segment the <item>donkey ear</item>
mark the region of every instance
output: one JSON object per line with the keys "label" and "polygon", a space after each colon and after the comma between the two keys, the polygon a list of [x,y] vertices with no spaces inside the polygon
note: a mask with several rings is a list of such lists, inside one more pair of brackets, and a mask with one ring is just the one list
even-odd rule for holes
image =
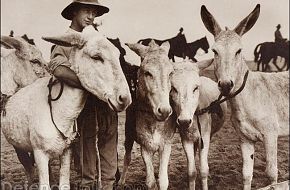
{"label": "donkey ear", "polygon": [[167,54],[168,54],[168,53],[170,49],[170,44],[167,40],[166,42],[163,42],[160,47],[165,50]]}
{"label": "donkey ear", "polygon": [[8,49],[15,49],[19,51],[20,52],[24,50],[25,48],[25,46],[22,41],[18,40],[17,38],[6,36],[1,36],[1,45],[2,45]]}
{"label": "donkey ear", "polygon": [[215,19],[211,14],[206,8],[204,5],[202,5],[201,10],[201,17],[204,24],[208,31],[214,35],[215,36],[216,36],[222,31],[221,28]]}
{"label": "donkey ear", "polygon": [[43,40],[53,43],[57,45],[69,47],[75,46],[79,48],[83,47],[84,43],[85,43],[83,39],[79,33],[73,32],[73,33],[62,35],[64,36],[52,37],[42,37]]}
{"label": "donkey ear", "polygon": [[126,47],[127,46],[138,55],[142,58],[140,59],[144,59],[144,58],[146,55],[148,48],[148,47],[138,43],[131,44],[129,43],[125,43]]}
{"label": "donkey ear", "polygon": [[259,16],[260,12],[260,4],[257,4],[255,8],[246,18],[242,20],[234,30],[237,34],[241,36],[247,32],[253,27],[257,20]]}
{"label": "donkey ear", "polygon": [[208,67],[213,63],[214,59],[207,59],[209,60],[205,60],[198,62],[194,63],[197,64],[198,68],[201,70],[202,70]]}

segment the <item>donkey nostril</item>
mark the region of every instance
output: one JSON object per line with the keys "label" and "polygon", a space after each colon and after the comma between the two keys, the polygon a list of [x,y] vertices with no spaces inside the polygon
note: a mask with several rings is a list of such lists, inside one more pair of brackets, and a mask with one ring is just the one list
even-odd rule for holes
{"label": "donkey nostril", "polygon": [[231,83],[230,85],[231,89],[234,85],[233,81],[231,79],[230,83]]}
{"label": "donkey nostril", "polygon": [[221,83],[222,82],[218,81],[218,87],[221,87]]}
{"label": "donkey nostril", "polygon": [[180,125],[180,121],[181,120],[177,119],[177,124]]}
{"label": "donkey nostril", "polygon": [[160,114],[161,116],[162,112],[161,108],[158,108],[157,110],[158,114]]}

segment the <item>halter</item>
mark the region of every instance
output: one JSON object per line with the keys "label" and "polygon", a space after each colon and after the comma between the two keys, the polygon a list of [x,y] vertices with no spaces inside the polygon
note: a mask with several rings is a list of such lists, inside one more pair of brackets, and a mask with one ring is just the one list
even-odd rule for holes
{"label": "halter", "polygon": [[[50,111],[51,119],[55,127],[62,137],[65,142],[69,145],[74,141],[76,140],[79,135],[76,128],[77,128],[76,124],[77,124],[76,122],[74,123],[73,128],[73,132],[70,136],[70,137],[65,136],[63,132],[58,128],[53,118],[52,107],[52,101],[57,101],[61,96],[63,92],[64,84],[64,83],[56,79],[57,80],[53,80],[53,77],[51,77],[47,86],[49,90],[48,97],[48,102],[50,109]],[[52,98],[51,94],[52,88],[56,83],[60,83],[61,87],[58,96],[56,98]]]}
{"label": "halter", "polygon": [[249,72],[249,70],[248,69],[244,76],[243,82],[241,86],[236,92],[231,95],[227,96],[224,97],[226,98],[220,99],[225,95],[222,95],[222,92],[219,96],[218,99],[212,102],[211,102],[209,106],[199,110],[195,110],[197,111],[193,114],[197,117],[198,130],[199,129],[201,141],[201,148],[202,150],[204,146],[203,144],[203,140],[201,134],[201,127],[199,119],[199,116],[204,114],[205,113],[209,112],[210,113],[215,113],[216,111],[221,109],[220,104],[228,100],[233,98],[239,94],[244,88],[245,87]]}

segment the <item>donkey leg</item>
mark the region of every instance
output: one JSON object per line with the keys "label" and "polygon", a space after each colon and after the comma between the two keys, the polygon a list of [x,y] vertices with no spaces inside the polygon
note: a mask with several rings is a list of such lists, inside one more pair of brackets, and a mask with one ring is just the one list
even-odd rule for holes
{"label": "donkey leg", "polygon": [[208,131],[203,133],[203,137],[202,135],[204,146],[202,150],[200,146],[200,172],[202,185],[202,189],[204,190],[208,190],[208,178],[209,172],[208,159],[208,155],[210,140],[210,130]]}
{"label": "donkey leg", "polygon": [[119,183],[122,186],[124,186],[128,170],[131,160],[131,154],[134,141],[136,135],[135,131],[136,125],[136,115],[135,110],[133,105],[130,105],[126,111],[125,133],[125,144],[124,142],[125,148],[125,154],[123,164],[123,170]]}
{"label": "donkey leg", "polygon": [[142,158],[145,164],[146,170],[146,184],[148,188],[148,190],[153,190],[158,189],[157,187],[155,178],[154,174],[153,159],[153,153],[149,151],[148,151],[143,147],[141,147],[141,150]]}
{"label": "donkey leg", "polygon": [[241,148],[243,160],[243,167],[242,171],[243,175],[243,185],[244,185],[243,189],[246,190],[250,190],[251,188],[251,184],[253,172],[254,160],[254,143],[249,141],[245,139],[243,139],[241,143]]}
{"label": "donkey leg", "polygon": [[125,153],[123,165],[123,172],[122,172],[119,184],[123,186],[124,185],[125,185],[126,178],[128,170],[129,164],[130,166],[131,159],[131,155],[132,149],[134,142],[133,138],[129,136],[126,136],[125,139]]}
{"label": "donkey leg", "polygon": [[60,157],[60,171],[59,188],[61,190],[69,190],[70,188],[70,166],[72,154],[72,152],[71,148],[66,148],[63,153]]}
{"label": "donkey leg", "polygon": [[46,154],[41,150],[34,150],[34,156],[36,164],[38,169],[39,179],[39,190],[50,190],[49,177],[49,170],[48,166],[49,158],[47,154]]}
{"label": "donkey leg", "polygon": [[270,179],[271,184],[273,184],[277,183],[278,176],[277,159],[277,139],[278,137],[272,134],[271,135],[265,136],[264,139],[264,143],[266,155],[266,171],[265,171]]}
{"label": "donkey leg", "polygon": [[195,155],[193,142],[188,141],[186,140],[182,140],[182,144],[186,155],[187,160],[188,174],[188,182],[189,190],[195,190],[195,187],[196,183],[195,183],[197,175],[197,172],[195,164]]}
{"label": "donkey leg", "polygon": [[22,150],[16,147],[14,147],[15,150],[18,158],[22,165],[24,166],[26,175],[28,179],[28,184],[31,185],[33,184],[33,181],[36,176],[35,177],[35,172],[34,161],[30,155],[29,154],[29,153]]}
{"label": "donkey leg", "polygon": [[159,172],[159,189],[162,190],[167,190],[169,184],[168,177],[168,165],[170,157],[171,149],[171,144],[165,144],[163,148],[164,149],[159,150],[160,161]]}

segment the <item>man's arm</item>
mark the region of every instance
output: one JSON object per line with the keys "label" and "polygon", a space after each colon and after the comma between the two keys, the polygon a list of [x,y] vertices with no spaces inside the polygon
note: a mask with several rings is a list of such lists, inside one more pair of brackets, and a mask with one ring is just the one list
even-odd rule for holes
{"label": "man's arm", "polygon": [[84,89],[81,84],[77,76],[70,68],[71,64],[68,59],[69,53],[70,55],[71,48],[58,46],[56,46],[53,49],[51,56],[51,60],[49,66],[49,68],[53,75],[61,81],[72,87],[82,89]]}
{"label": "man's arm", "polygon": [[69,68],[66,66],[60,65],[56,67],[53,73],[53,75],[61,81],[72,87],[78,88],[81,89],[85,89],[82,86],[80,81],[76,74]]}

